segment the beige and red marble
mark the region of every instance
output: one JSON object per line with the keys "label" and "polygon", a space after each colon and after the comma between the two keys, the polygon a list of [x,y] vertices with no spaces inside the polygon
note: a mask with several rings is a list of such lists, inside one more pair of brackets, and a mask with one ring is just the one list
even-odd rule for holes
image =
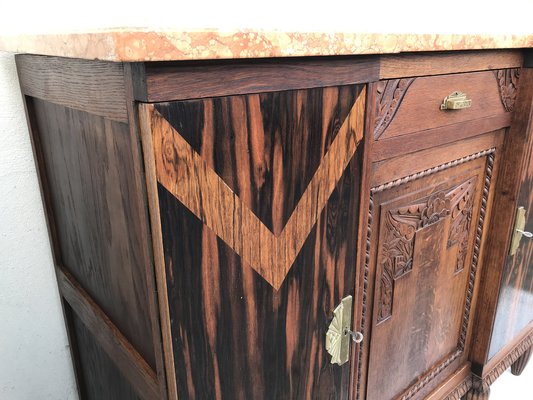
{"label": "beige and red marble", "polygon": [[216,30],[184,31],[161,30],[163,31],[117,29],[84,33],[8,36],[0,36],[0,50],[13,52],[116,61],[200,60],[205,59],[225,59],[336,55],[377,54],[422,51],[466,50],[533,47],[533,35],[425,34],[404,34],[352,33],[317,33],[243,30],[239,31],[220,31]]}

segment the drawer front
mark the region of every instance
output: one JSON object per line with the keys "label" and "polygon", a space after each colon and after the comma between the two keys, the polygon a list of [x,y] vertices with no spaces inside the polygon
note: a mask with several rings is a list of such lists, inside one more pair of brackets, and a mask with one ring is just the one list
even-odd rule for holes
{"label": "drawer front", "polygon": [[[407,78],[382,81],[375,85],[376,107],[374,129],[374,140],[383,140],[449,125],[503,115],[513,110],[519,76],[519,69],[509,69],[490,71],[412,78]],[[446,97],[457,91],[465,93],[472,105],[468,108],[453,110],[441,110],[440,107]]]}
{"label": "drawer front", "polygon": [[365,90],[363,85],[348,86],[142,105],[143,136],[153,152],[161,233],[164,283],[166,287],[170,341],[166,342],[170,386],[176,383],[179,399],[288,399],[321,398],[349,399],[351,362],[334,366],[325,348],[326,332],[336,306],[347,295],[354,296],[357,235],[358,231],[361,148],[358,144],[363,135]]}

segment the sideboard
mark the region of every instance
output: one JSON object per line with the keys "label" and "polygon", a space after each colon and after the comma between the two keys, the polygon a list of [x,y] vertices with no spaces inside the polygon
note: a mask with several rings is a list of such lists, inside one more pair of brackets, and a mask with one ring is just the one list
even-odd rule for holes
{"label": "sideboard", "polygon": [[[249,54],[239,57],[188,52],[186,57],[167,49],[164,56],[143,51],[143,35],[117,57],[65,44],[54,52],[49,47],[5,48],[24,53],[16,57],[53,248],[57,276],[81,399],[371,399],[488,399],[492,382],[509,367],[516,376],[522,372],[533,348],[533,213],[533,51],[526,49],[439,51],[429,47],[399,54],[358,54],[353,50],[323,54]],[[527,38],[516,47],[533,47],[533,39]]]}

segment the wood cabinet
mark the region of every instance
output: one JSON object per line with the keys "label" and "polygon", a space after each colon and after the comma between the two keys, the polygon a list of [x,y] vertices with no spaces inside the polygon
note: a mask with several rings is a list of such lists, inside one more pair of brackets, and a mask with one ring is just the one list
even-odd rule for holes
{"label": "wood cabinet", "polygon": [[177,382],[179,399],[210,398],[259,399],[304,398],[310,395],[326,398],[349,398],[350,366],[332,366],[323,345],[331,312],[343,296],[355,294],[356,248],[354,244],[358,229],[361,150],[357,148],[363,136],[365,97],[364,85],[355,85],[141,105],[141,114],[147,151],[154,151],[147,159],[153,200],[156,211],[153,223],[160,224],[163,265],[161,270],[166,288],[173,362],[169,367]]}
{"label": "wood cabinet", "polygon": [[[488,397],[490,383],[512,363],[515,374],[522,370],[532,346],[533,245],[524,237],[515,256],[508,255],[517,207],[532,210],[532,155],[533,75],[529,53],[515,50],[448,54],[264,60],[194,63],[113,63],[21,55],[17,60],[40,176],[81,397],[85,399],[426,399],[458,399],[462,396]],[[362,334],[362,341],[350,344],[347,363],[335,364],[326,348],[326,337],[341,303],[350,295],[354,306],[336,330],[336,340]],[[441,106],[446,97],[464,91],[468,108],[444,111]],[[526,231],[533,230],[531,214],[526,212]]]}

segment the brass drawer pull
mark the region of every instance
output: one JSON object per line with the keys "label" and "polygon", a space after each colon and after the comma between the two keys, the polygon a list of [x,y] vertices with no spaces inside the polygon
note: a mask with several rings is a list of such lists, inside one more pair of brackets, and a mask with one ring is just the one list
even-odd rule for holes
{"label": "brass drawer pull", "polygon": [[467,99],[467,95],[462,92],[456,91],[445,97],[440,107],[441,110],[456,110],[463,109],[471,107],[472,103],[472,99]]}

